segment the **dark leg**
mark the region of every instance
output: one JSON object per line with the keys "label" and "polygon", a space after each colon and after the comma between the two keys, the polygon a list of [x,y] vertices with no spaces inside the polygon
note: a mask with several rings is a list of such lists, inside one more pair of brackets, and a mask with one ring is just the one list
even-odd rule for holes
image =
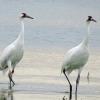
{"label": "dark leg", "polygon": [[75,100],[77,100],[77,90],[79,83],[80,79],[80,75],[79,73],[76,81],[76,85],[75,96]]}
{"label": "dark leg", "polygon": [[63,71],[63,72],[69,84],[70,88],[70,93],[69,100],[73,99],[72,98],[72,86],[65,72],[65,68]]}
{"label": "dark leg", "polygon": [[[9,72],[8,75],[10,83],[10,88],[13,87],[15,84],[12,78],[12,72]],[[11,83],[13,83],[13,85],[11,87]]]}

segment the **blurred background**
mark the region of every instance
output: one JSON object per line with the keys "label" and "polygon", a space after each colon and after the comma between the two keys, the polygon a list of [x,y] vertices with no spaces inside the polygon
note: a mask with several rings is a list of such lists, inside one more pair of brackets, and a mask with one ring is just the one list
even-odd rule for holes
{"label": "blurred background", "polygon": [[91,48],[98,49],[100,46],[100,28],[99,30],[100,22],[100,4],[99,6],[100,1],[98,0],[81,0],[83,1],[77,0],[31,0],[0,0],[0,45],[1,49],[5,47],[5,46],[9,44],[14,40],[15,40],[20,31],[20,24],[19,19],[20,13],[25,12],[35,18],[33,21],[27,20],[25,23],[25,48],[60,48],[65,49],[63,48],[68,48],[68,49],[80,43],[87,33],[87,29],[85,21],[86,21],[88,15],[90,15],[94,17],[98,22],[99,23],[94,24],[91,26],[90,45]]}

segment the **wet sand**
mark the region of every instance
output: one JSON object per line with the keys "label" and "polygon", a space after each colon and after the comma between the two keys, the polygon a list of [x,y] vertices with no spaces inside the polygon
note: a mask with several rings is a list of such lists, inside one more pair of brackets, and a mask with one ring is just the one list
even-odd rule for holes
{"label": "wet sand", "polygon": [[[8,80],[7,73],[5,76],[0,73],[0,98],[11,98],[8,100],[23,100],[21,99],[28,100],[64,100],[62,99],[65,95],[67,99],[68,100],[69,92],[68,94],[69,90],[68,84],[63,74],[61,75],[60,69],[61,71],[61,65],[65,54],[67,50],[55,49],[28,49],[30,50],[25,50],[25,54],[22,61],[21,60],[20,64],[16,67],[15,72],[13,79],[15,80],[16,84],[10,91],[8,88]],[[100,100],[100,63],[99,58],[100,60],[100,54],[98,50],[92,50],[90,54],[91,54],[88,64],[84,67],[84,69],[81,74],[81,78],[80,83],[78,90],[78,100]],[[77,72],[73,72],[70,76],[70,79],[73,86],[73,99],[71,100],[74,100],[75,82]],[[88,71],[90,74],[90,81],[88,84],[87,77]]]}

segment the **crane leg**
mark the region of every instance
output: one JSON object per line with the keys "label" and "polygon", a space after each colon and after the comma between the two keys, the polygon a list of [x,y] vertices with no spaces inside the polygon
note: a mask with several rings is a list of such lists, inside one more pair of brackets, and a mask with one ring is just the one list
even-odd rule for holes
{"label": "crane leg", "polygon": [[63,71],[63,72],[68,82],[70,87],[70,91],[69,100],[72,100],[72,86],[65,72],[65,68]]}
{"label": "crane leg", "polygon": [[75,100],[77,100],[77,89],[79,84],[80,78],[80,74],[78,74],[76,81],[76,85],[75,96]]}
{"label": "crane leg", "polygon": [[[9,71],[8,75],[10,83],[10,87],[10,88],[14,86],[15,84],[12,78],[12,72]],[[13,84],[12,86],[11,84],[12,82]]]}

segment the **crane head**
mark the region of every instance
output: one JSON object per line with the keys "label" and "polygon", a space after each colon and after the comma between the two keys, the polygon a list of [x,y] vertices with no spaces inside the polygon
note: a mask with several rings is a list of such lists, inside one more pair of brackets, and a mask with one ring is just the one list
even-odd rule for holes
{"label": "crane head", "polygon": [[98,22],[94,19],[93,18],[92,16],[88,16],[88,19],[85,21],[89,22],[93,21],[91,22]]}
{"label": "crane head", "polygon": [[34,18],[30,16],[25,13],[21,13],[21,19],[27,18],[31,19],[35,19]]}

